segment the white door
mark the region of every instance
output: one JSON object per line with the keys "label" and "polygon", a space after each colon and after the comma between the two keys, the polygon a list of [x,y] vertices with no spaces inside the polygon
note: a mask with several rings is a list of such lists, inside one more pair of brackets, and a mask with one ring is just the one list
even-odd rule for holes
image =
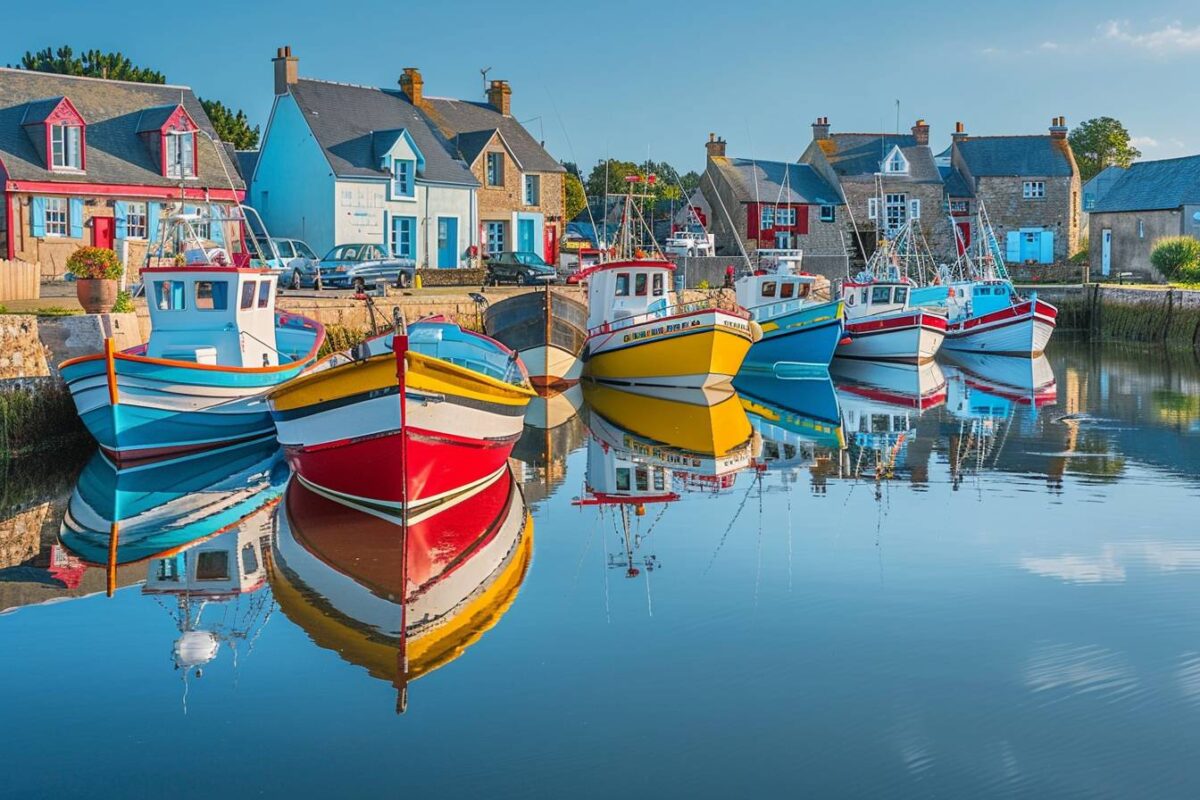
{"label": "white door", "polygon": [[1103,229],[1102,234],[1102,250],[1101,267],[1102,275],[1106,276],[1110,275],[1111,269],[1111,242],[1112,234],[1111,229]]}

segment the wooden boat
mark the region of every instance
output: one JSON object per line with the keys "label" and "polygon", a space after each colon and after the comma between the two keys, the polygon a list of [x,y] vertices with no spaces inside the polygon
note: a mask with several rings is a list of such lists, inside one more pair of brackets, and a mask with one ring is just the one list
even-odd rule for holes
{"label": "wooden boat", "polygon": [[587,336],[587,307],[582,303],[547,286],[545,290],[514,295],[489,306],[484,313],[484,330],[491,336],[518,353],[525,365],[532,383],[539,390],[556,389],[561,390],[577,382],[582,372],[582,364],[579,357]]}
{"label": "wooden boat", "polygon": [[582,357],[586,376],[602,381],[680,387],[703,387],[729,384],[740,368],[752,344],[762,335],[760,329],[745,312],[723,310],[710,300],[672,305],[669,281],[675,266],[663,260],[646,259],[608,262],[594,267],[587,274],[589,303],[588,334]]}
{"label": "wooden boat", "polygon": [[152,248],[142,272],[152,328],[147,344],[116,353],[109,338],[103,352],[64,361],[59,367],[83,422],[108,456],[121,463],[170,457],[272,434],[273,424],[262,394],[301,373],[315,361],[325,333],[319,322],[275,310],[276,282],[274,273],[260,265],[256,237],[245,235],[247,206],[224,218],[179,212],[164,219],[159,244]]}
{"label": "wooden boat", "polygon": [[279,439],[298,480],[314,491],[374,513],[397,516],[406,510],[410,515],[483,485],[507,468],[507,460],[522,431],[525,412],[534,392],[515,353],[494,340],[437,318],[414,323],[404,335],[378,337],[354,353],[332,356],[311,373],[274,390],[267,396]]}
{"label": "wooden boat", "polygon": [[749,311],[751,318],[761,326],[762,338],[750,348],[746,363],[773,369],[782,364],[828,366],[843,335],[843,305],[841,301],[826,301],[815,299],[813,293],[816,277],[800,272],[801,250],[772,251],[774,268],[743,276],[734,283],[738,304]]}

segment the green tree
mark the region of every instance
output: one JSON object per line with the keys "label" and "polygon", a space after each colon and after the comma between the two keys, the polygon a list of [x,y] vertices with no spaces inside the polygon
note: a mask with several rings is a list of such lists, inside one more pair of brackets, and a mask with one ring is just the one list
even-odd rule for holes
{"label": "green tree", "polygon": [[219,139],[233,144],[236,149],[247,150],[256,148],[260,139],[259,126],[250,127],[245,112],[239,109],[235,112],[219,101],[200,99],[201,104],[212,123]]}
{"label": "green tree", "polygon": [[586,182],[587,195],[593,197],[602,197],[606,194],[624,194],[629,192],[629,184],[625,178],[639,173],[638,165],[633,162],[610,159],[607,161],[601,160],[591,171]]}
{"label": "green tree", "polygon": [[1081,181],[1086,182],[1109,166],[1128,167],[1133,161],[1141,156],[1141,152],[1130,144],[1130,135],[1124,126],[1116,119],[1109,117],[1100,117],[1085,121],[1070,132],[1069,141],[1080,171]]}
{"label": "green tree", "polygon": [[565,218],[568,222],[573,219],[587,207],[587,199],[583,184],[577,174],[568,172],[565,177],[564,185],[565,197]]}
{"label": "green tree", "polygon": [[76,56],[71,47],[65,45],[54,49],[48,47],[35,53],[26,51],[18,67],[26,70],[145,83],[162,84],[166,82],[165,75],[157,70],[135,66],[130,59],[119,52],[106,53],[93,49]]}
{"label": "green tree", "polygon": [[689,195],[697,189],[700,185],[702,177],[701,174],[693,170],[686,173],[680,177],[680,182],[685,193]]}

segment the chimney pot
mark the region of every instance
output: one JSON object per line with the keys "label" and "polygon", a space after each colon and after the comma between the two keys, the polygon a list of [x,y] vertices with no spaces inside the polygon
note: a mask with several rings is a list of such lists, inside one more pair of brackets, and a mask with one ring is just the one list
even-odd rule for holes
{"label": "chimney pot", "polygon": [[423,80],[419,68],[413,67],[405,67],[398,82],[402,91],[413,105],[420,105],[423,101]]}
{"label": "chimney pot", "polygon": [[510,116],[511,106],[511,88],[506,80],[498,79],[492,79],[487,94],[488,103],[497,111],[506,116]]}
{"label": "chimney pot", "polygon": [[706,154],[709,159],[716,157],[724,157],[726,154],[726,143],[724,139],[715,136],[715,134],[710,133],[709,141],[705,144],[706,150]]}
{"label": "chimney pot", "polygon": [[829,127],[828,117],[822,116],[817,118],[812,126],[813,132],[813,141],[825,140],[829,138],[830,125]]}
{"label": "chimney pot", "polygon": [[1057,116],[1052,119],[1052,124],[1050,128],[1050,134],[1052,138],[1059,139],[1065,139],[1067,135],[1067,128],[1065,122],[1065,116]]}
{"label": "chimney pot", "polygon": [[291,86],[295,85],[298,81],[298,57],[292,55],[290,45],[277,48],[277,56],[272,60],[274,69],[274,87],[276,95],[288,94]]}

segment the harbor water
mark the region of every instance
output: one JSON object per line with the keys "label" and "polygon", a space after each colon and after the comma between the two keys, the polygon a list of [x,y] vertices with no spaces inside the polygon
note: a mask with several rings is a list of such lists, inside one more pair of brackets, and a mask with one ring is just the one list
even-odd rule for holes
{"label": "harbor water", "polygon": [[[508,474],[443,516],[412,524],[407,561],[394,523],[336,505],[293,481],[273,443],[252,443],[177,466],[118,473],[100,456],[63,459],[63,469],[11,467],[5,475],[0,582],[0,797],[257,797],[394,795],[416,797],[1200,797],[1200,436],[1200,369],[1193,355],[1059,340],[1041,359],[949,360],[926,369],[836,362],[831,378],[739,376],[736,396],[694,398],[589,388],[532,409]],[[489,532],[465,557],[443,560],[443,541]],[[450,576],[424,587],[424,573]]]}

